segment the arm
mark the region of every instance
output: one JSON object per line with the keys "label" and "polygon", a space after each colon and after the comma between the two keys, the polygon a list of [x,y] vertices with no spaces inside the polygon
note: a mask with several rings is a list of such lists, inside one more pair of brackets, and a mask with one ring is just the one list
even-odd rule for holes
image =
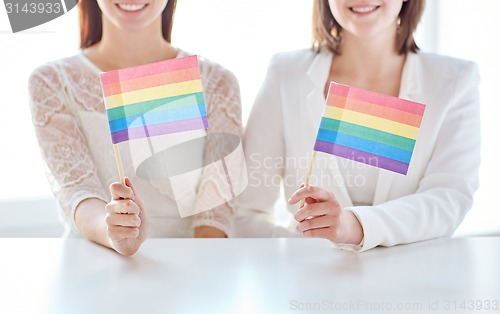
{"label": "arm", "polygon": [[47,174],[52,188],[63,214],[66,224],[72,229],[79,232],[88,239],[127,255],[133,254],[138,247],[132,249],[125,247],[123,238],[131,235],[116,226],[120,225],[126,227],[135,227],[137,220],[132,217],[130,221],[122,219],[116,219],[116,213],[124,212],[138,215],[137,206],[124,207],[131,204],[121,200],[131,196],[130,191],[126,194],[128,187],[124,191],[111,189],[114,200],[108,204],[105,200],[109,199],[101,185],[85,139],[77,123],[75,118],[65,104],[67,98],[64,93],[65,88],[59,77],[56,69],[49,64],[34,71],[29,80],[29,86],[31,110],[35,129],[43,159],[46,165]]}
{"label": "arm", "polygon": [[148,221],[147,213],[142,201],[134,188],[130,179],[126,178],[125,184],[114,183],[110,186],[110,190],[112,197],[112,202],[106,203],[97,199],[87,199],[81,202],[78,206],[75,215],[75,222],[81,232],[90,240],[106,247],[111,248],[123,255],[129,256],[135,254],[145,240],[147,235]]}
{"label": "arm", "polygon": [[[463,68],[456,81],[450,97],[450,104],[441,125],[432,126],[439,129],[433,152],[423,176],[415,193],[374,206],[364,206],[350,208],[362,224],[365,237],[363,246],[353,250],[366,250],[379,245],[390,246],[402,243],[408,243],[433,238],[452,235],[463,219],[473,202],[473,195],[478,186],[478,173],[480,158],[480,135],[478,83],[479,79],[478,71],[476,65],[470,65]],[[417,145],[426,145],[423,138]]]}
{"label": "arm", "polygon": [[[207,131],[208,135],[219,133],[227,133],[236,135],[241,138],[241,105],[239,85],[234,75],[228,71],[224,69],[218,71],[210,72],[211,77],[206,79],[205,94],[210,125]],[[208,210],[195,215],[193,223],[195,237],[225,237],[228,235],[232,218],[234,213],[234,200],[230,200],[213,209]],[[197,202],[203,202],[203,198],[221,197],[218,193],[218,182],[223,181],[227,181],[226,173],[217,172],[215,168],[206,167],[203,172],[198,188],[197,197]],[[217,160],[222,157],[221,149],[224,144],[217,140],[208,140],[205,150],[204,160]]]}
{"label": "arm", "polygon": [[341,248],[353,251],[364,251],[379,245],[388,246],[452,235],[472,205],[473,195],[478,186],[478,176],[480,144],[479,115],[478,75],[476,66],[469,66],[464,68],[454,85],[442,123],[434,123],[433,127],[440,128],[435,144],[426,143],[424,139],[420,139],[417,145],[433,145],[434,149],[418,188],[414,193],[373,206],[364,206],[341,208],[333,195],[318,187],[303,187],[296,191],[289,200],[292,205],[302,199],[306,199],[306,205],[297,211],[295,218],[299,223],[297,228],[306,236],[325,238],[337,244]]}
{"label": "arm", "polygon": [[57,200],[67,227],[77,234],[79,230],[74,219],[77,207],[86,200],[91,200],[92,205],[98,202],[105,203],[109,198],[104,191],[99,179],[85,139],[74,117],[66,105],[67,98],[64,93],[65,87],[59,76],[56,66],[46,65],[33,72],[29,80],[30,107],[35,131],[51,188]]}

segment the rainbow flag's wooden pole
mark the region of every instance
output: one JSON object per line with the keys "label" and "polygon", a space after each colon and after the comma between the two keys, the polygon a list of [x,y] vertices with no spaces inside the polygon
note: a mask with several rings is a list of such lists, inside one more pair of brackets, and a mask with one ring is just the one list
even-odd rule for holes
{"label": "rainbow flag's wooden pole", "polygon": [[[309,184],[310,177],[312,173],[317,152],[315,151],[313,151],[312,157],[310,161],[308,172],[305,183],[306,188]],[[299,208],[301,208],[303,207],[305,203],[305,199],[302,199],[300,203]]]}
{"label": "rainbow flag's wooden pole", "polygon": [[121,157],[119,149],[118,144],[113,144],[114,151],[117,167],[120,179],[121,184],[125,184],[125,179]]}

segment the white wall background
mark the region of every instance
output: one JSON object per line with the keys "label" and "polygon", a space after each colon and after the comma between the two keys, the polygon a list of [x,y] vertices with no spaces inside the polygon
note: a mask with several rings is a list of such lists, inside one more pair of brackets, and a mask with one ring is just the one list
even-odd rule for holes
{"label": "white wall background", "polygon": [[[27,95],[27,78],[34,68],[48,61],[78,53],[78,24],[77,11],[73,10],[64,16],[31,30],[12,35],[4,7],[0,5],[0,91],[2,96],[0,102],[0,213],[2,217],[0,225],[0,235],[23,235],[19,228],[30,230],[26,235],[57,235],[61,230],[47,228],[46,217],[55,217],[49,190],[31,123]],[[202,55],[221,64],[235,73],[239,80],[242,94],[243,118],[245,122],[254,97],[263,79],[268,61],[273,53],[280,51],[308,47],[310,42],[310,17],[312,0],[178,0],[178,7],[174,26],[173,43],[182,49]],[[495,153],[500,148],[495,134],[500,134],[500,124],[495,121],[500,115],[500,107],[494,93],[499,83],[500,63],[497,57],[500,53],[497,31],[500,27],[500,22],[495,13],[500,9],[500,0],[428,0],[426,14],[417,35],[417,41],[423,50],[436,52],[473,60],[479,63],[482,77],[481,87],[483,134],[482,186],[478,192],[476,204],[457,233],[462,234],[500,232],[500,206],[495,197],[500,191],[500,168],[495,161]],[[43,222],[44,226],[37,226],[37,222]]]}

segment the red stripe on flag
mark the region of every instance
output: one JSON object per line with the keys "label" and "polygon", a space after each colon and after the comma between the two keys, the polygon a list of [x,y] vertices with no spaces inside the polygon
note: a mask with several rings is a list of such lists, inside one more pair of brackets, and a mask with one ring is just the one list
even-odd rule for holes
{"label": "red stripe on flag", "polygon": [[329,89],[329,95],[337,95],[376,104],[382,106],[387,107],[417,115],[422,116],[426,106],[415,102],[391,96],[385,95],[352,87],[331,82]]}
{"label": "red stripe on flag", "polygon": [[100,74],[101,81],[103,86],[106,85],[149,76],[167,72],[176,71],[189,68],[198,67],[198,61],[197,56],[189,56],[187,57],[177,58],[154,63],[107,72]]}

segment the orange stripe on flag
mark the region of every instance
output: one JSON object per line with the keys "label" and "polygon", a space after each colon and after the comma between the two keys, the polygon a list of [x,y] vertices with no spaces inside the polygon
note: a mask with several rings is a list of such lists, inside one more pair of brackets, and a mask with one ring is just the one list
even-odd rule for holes
{"label": "orange stripe on flag", "polygon": [[200,79],[200,75],[198,67],[169,72],[167,72],[140,78],[119,82],[111,83],[103,86],[103,92],[106,97],[127,92],[135,91],[147,88],[189,81]]}

